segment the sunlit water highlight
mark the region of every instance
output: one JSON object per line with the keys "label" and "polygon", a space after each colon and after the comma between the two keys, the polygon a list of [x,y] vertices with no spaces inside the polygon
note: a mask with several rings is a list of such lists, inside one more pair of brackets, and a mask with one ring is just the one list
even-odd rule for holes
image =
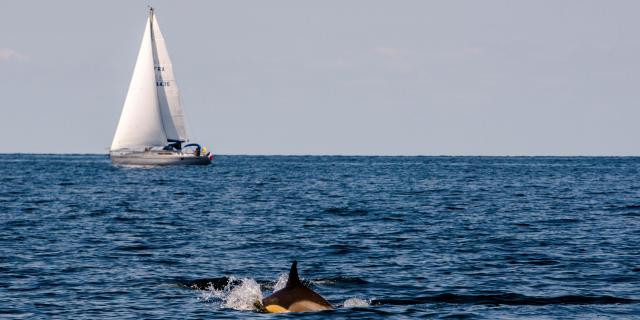
{"label": "sunlit water highlight", "polygon": [[589,318],[634,319],[640,312],[640,158],[396,157],[340,157],[218,156],[211,167],[124,168],[112,166],[106,156],[66,155],[0,155],[0,318],[140,319],[231,318],[236,319],[278,317],[255,312],[255,302],[284,286],[291,261],[297,259],[302,280],[332,303],[336,310],[305,315],[312,318],[437,318],[506,319],[518,318],[581,319]]}

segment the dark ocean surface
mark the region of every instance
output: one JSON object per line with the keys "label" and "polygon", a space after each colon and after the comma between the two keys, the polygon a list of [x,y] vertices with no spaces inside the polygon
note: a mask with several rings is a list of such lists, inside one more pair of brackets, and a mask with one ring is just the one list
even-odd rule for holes
{"label": "dark ocean surface", "polygon": [[[140,319],[245,318],[322,318],[551,319],[640,319],[640,158],[452,157],[217,156],[211,166],[139,168],[116,167],[103,155],[24,155],[0,154],[0,318]],[[337,308],[333,311],[303,314],[274,315],[255,312],[253,302],[281,286],[294,259],[304,280]]]}

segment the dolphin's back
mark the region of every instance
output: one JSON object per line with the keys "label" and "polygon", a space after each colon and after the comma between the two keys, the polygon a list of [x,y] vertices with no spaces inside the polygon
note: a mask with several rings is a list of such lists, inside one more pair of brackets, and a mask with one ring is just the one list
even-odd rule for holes
{"label": "dolphin's back", "polygon": [[288,311],[291,312],[300,312],[317,311],[332,310],[332,309],[331,305],[319,304],[315,302],[311,301],[306,300],[308,301],[302,301],[296,302],[289,306]]}
{"label": "dolphin's back", "polygon": [[319,295],[319,294],[308,288],[300,281],[297,270],[297,262],[293,261],[286,286],[282,289],[263,299],[262,304],[268,312],[296,312],[315,311],[332,310],[332,305]]}

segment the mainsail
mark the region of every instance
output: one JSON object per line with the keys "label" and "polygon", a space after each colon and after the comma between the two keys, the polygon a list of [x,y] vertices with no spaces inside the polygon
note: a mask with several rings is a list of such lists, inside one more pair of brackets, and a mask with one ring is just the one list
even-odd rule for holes
{"label": "mainsail", "polygon": [[151,9],[126,99],[111,147],[111,151],[124,149],[137,150],[155,146],[165,146],[170,141],[186,141],[187,137],[182,107],[179,94],[165,42],[152,9]]}

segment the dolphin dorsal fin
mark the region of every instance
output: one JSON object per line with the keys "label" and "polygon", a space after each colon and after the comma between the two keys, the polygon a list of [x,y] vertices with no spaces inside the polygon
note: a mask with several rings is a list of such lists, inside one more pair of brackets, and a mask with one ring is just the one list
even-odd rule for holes
{"label": "dolphin dorsal fin", "polygon": [[287,287],[303,286],[299,278],[297,270],[297,261],[294,260],[291,267],[286,286]]}

